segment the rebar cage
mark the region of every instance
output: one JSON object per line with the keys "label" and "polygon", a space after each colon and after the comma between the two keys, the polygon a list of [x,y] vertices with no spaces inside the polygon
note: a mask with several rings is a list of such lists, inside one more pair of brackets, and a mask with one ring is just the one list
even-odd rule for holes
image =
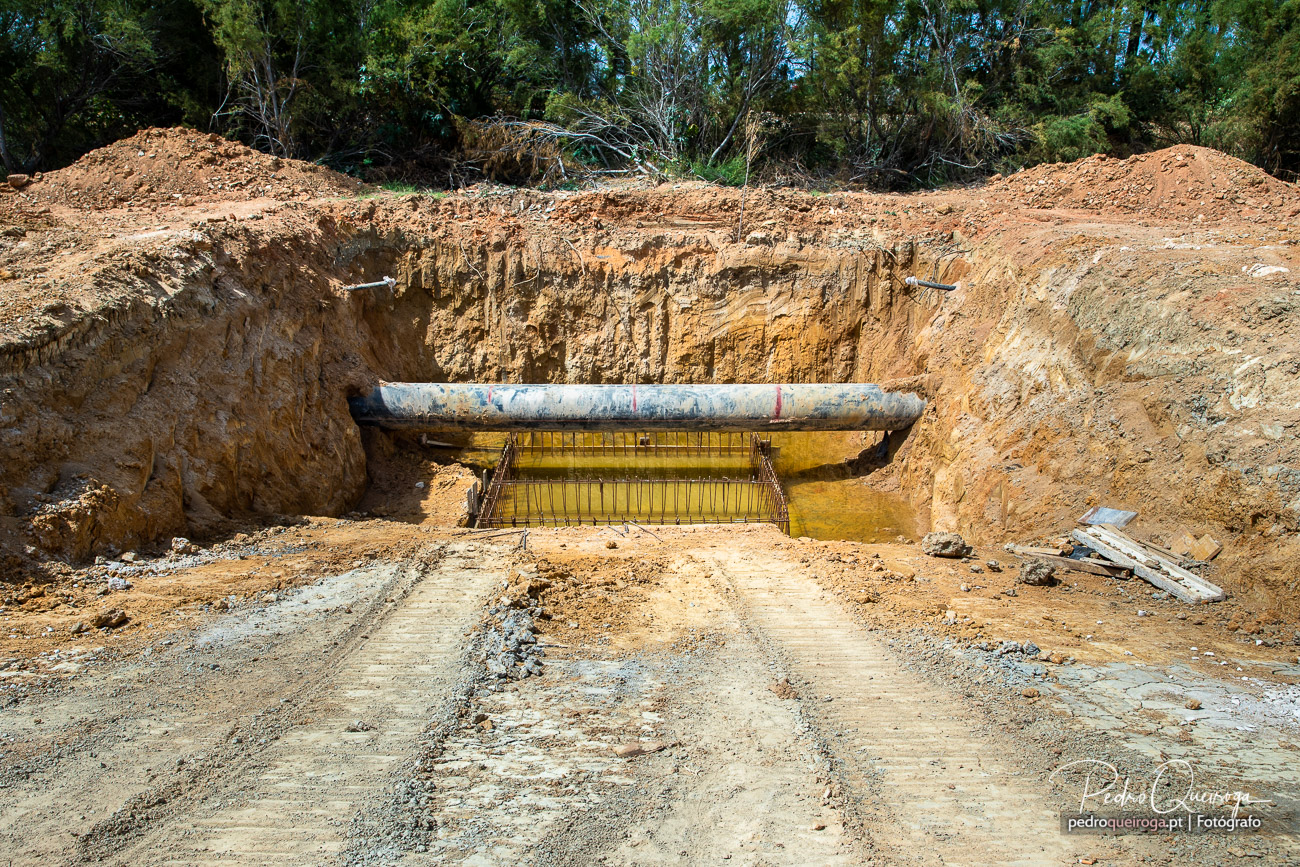
{"label": "rebar cage", "polygon": [[568,526],[634,523],[669,525],[735,523],[772,523],[789,533],[788,504],[771,460],[771,441],[754,434],[719,432],[612,432],[590,433],[527,432],[508,434],[482,498],[471,498],[477,528]]}

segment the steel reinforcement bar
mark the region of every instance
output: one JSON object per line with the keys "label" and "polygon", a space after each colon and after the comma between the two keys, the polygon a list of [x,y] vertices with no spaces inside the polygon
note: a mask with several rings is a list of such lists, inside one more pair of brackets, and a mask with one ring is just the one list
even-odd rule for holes
{"label": "steel reinforcement bar", "polygon": [[749,435],[743,433],[712,431],[599,431],[595,432],[528,431],[520,433],[517,445],[519,455],[554,455],[632,457],[677,456],[722,456],[747,454],[751,448]]}
{"label": "steel reinforcement bar", "polygon": [[502,494],[508,484],[512,481],[516,467],[516,435],[510,434],[504,443],[493,475],[484,495],[477,525],[478,527],[493,526],[490,519],[501,511]]}
{"label": "steel reinforcement bar", "polygon": [[754,435],[749,436],[750,475],[746,478],[720,477],[658,478],[595,475],[572,478],[524,478],[516,464],[520,450],[517,434],[507,438],[486,493],[477,524],[480,528],[599,525],[632,522],[655,524],[773,523],[789,533],[789,507],[770,458],[771,442]]}

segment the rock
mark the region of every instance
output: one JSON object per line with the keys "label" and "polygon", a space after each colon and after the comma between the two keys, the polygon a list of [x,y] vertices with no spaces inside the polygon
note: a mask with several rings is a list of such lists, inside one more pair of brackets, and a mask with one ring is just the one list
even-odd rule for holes
{"label": "rock", "polygon": [[1055,568],[1043,560],[1029,560],[1021,570],[1017,578],[1018,583],[1034,586],[1050,586],[1055,583]]}
{"label": "rock", "polygon": [[952,204],[944,202],[938,205],[935,208],[936,213],[940,215],[946,215],[952,212],[953,208]]}
{"label": "rock", "polygon": [[969,569],[970,572],[976,574],[982,574],[984,570],[979,564],[970,564]]}
{"label": "rock", "polygon": [[1017,594],[1016,588],[1013,586],[1002,590],[1003,594],[1007,596],[1012,597],[1016,596]]}
{"label": "rock", "polygon": [[793,699],[797,698],[797,692],[786,677],[784,677],[775,683],[769,686],[769,690],[773,692],[778,698],[785,700]]}
{"label": "rock", "polygon": [[925,535],[921,541],[922,551],[929,556],[949,558],[959,558],[966,555],[968,547],[961,536],[955,533],[939,532],[933,532]]}
{"label": "rock", "polygon": [[346,727],[345,731],[352,733],[364,732],[373,730],[373,726],[364,720],[355,720]]}
{"label": "rock", "polygon": [[1003,571],[1001,564],[996,560],[988,560],[985,564],[986,568],[992,573],[999,573]]}
{"label": "rock", "polygon": [[113,576],[108,579],[108,588],[113,591],[124,591],[129,589],[133,586],[131,582],[120,577]]}
{"label": "rock", "polygon": [[484,719],[484,720],[476,724],[480,730],[486,732],[494,730],[494,723],[489,719]]}
{"label": "rock", "polygon": [[84,621],[77,621],[70,629],[70,633],[74,635],[79,635],[89,630]]}
{"label": "rock", "polygon": [[1039,690],[1033,687],[1028,687],[1022,690],[1022,696],[1026,698],[1036,698],[1040,696]]}
{"label": "rock", "polygon": [[1058,651],[1050,653],[1047,657],[1047,661],[1048,661],[1054,664],[1064,664],[1066,657]]}
{"label": "rock", "polygon": [[175,537],[172,541],[170,549],[173,553],[184,555],[196,553],[197,547],[189,540],[183,537]]}
{"label": "rock", "polygon": [[91,621],[91,627],[98,629],[106,628],[114,629],[126,624],[129,620],[128,615],[121,609],[107,609],[100,612],[94,616]]}
{"label": "rock", "polygon": [[1040,648],[1034,643],[1031,641],[1023,643],[1022,648],[1023,653],[1028,656],[1038,656],[1041,652]]}
{"label": "rock", "polygon": [[616,541],[611,539],[606,542],[605,547],[608,549],[615,549],[619,547]]}
{"label": "rock", "polygon": [[769,245],[773,243],[772,236],[765,232],[759,231],[755,231],[746,236],[745,241],[746,245]]}
{"label": "rock", "polygon": [[1185,703],[1185,708],[1192,710],[1198,710],[1202,708],[1202,704],[1198,699],[1190,698]]}
{"label": "rock", "polygon": [[262,597],[262,601],[266,603],[274,603],[278,601],[278,596],[274,593],[267,593]]}
{"label": "rock", "polygon": [[854,595],[854,601],[859,604],[874,604],[878,602],[880,598],[879,594],[874,591],[864,591]]}
{"label": "rock", "polygon": [[128,552],[122,555],[121,560],[126,563],[134,563],[139,562],[141,558],[136,552]]}
{"label": "rock", "polygon": [[27,186],[32,180],[31,176],[23,173],[15,173],[7,175],[7,183],[14,189],[21,189]]}
{"label": "rock", "polygon": [[480,712],[476,714],[473,719],[473,724],[477,725],[489,720],[488,714]]}
{"label": "rock", "polygon": [[963,592],[970,592],[971,588],[969,584],[964,583],[960,585],[960,590]]}

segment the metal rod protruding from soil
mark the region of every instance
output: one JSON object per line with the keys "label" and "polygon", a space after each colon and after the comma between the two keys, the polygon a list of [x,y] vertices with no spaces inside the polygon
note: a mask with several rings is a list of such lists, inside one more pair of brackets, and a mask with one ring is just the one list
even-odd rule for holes
{"label": "metal rod protruding from soil", "polygon": [[954,291],[958,286],[954,284],[947,284],[926,280],[922,280],[914,276],[909,276],[904,279],[905,284],[911,286],[920,286],[945,291]]}
{"label": "metal rod protruding from soil", "polygon": [[395,279],[389,277],[385,277],[378,281],[367,283],[348,285],[341,288],[345,291],[351,291],[384,287],[391,289],[395,287],[396,283]]}

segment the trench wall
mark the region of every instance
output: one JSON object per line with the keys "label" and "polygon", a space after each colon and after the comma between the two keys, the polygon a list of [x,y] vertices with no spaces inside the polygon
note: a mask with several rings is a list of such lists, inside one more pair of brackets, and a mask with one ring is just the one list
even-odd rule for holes
{"label": "trench wall", "polygon": [[[1247,538],[1233,582],[1273,602],[1296,592],[1296,571],[1263,554],[1281,526],[1281,558],[1294,546],[1296,510],[1284,483],[1250,474],[1256,455],[1239,454],[1185,395],[1187,379],[1172,388],[1158,368],[1188,354],[1153,352],[1174,326],[1156,273],[1141,299],[1117,298],[1097,244],[1023,250],[1024,235],[915,240],[876,227],[831,238],[724,240],[706,230],[643,227],[571,238],[541,222],[482,227],[464,204],[399,203],[292,212],[274,225],[228,224],[173,238],[87,273],[108,302],[43,335],[3,347],[0,445],[11,458],[0,471],[0,513],[9,551],[74,559],[158,542],[176,534],[220,533],[228,521],[247,515],[340,514],[357,502],[366,485],[365,455],[345,399],[381,379],[422,381],[607,382],[873,381],[919,391],[932,405],[876,480],[910,497],[928,524],[986,542],[1060,533],[1087,504],[1139,507],[1151,528],[1187,523]],[[905,288],[900,278],[913,272],[965,283],[952,297]],[[398,280],[394,290],[340,291],[339,286],[388,275]],[[1210,377],[1202,392],[1231,387]]]}

